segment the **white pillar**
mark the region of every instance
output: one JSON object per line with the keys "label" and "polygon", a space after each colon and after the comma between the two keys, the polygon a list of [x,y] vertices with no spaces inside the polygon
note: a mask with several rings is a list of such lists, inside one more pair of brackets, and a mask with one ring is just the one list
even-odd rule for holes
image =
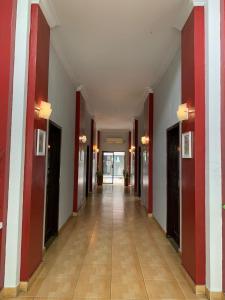
{"label": "white pillar", "polygon": [[221,78],[220,74],[221,70],[220,65],[220,12],[220,0],[207,0],[205,6],[206,10],[205,14],[206,34],[206,286],[209,291],[216,292],[222,291],[222,195],[221,172],[221,106]]}
{"label": "white pillar", "polygon": [[6,251],[5,274],[5,281],[4,285],[9,288],[18,286],[20,279],[20,269],[21,247],[22,225],[23,188],[24,161],[25,143],[26,106],[27,100],[27,79],[28,57],[29,36],[30,24],[30,0],[18,0],[17,11],[16,29],[15,52],[14,72],[13,95],[12,115],[11,138],[10,165],[9,186],[8,205],[7,228]]}

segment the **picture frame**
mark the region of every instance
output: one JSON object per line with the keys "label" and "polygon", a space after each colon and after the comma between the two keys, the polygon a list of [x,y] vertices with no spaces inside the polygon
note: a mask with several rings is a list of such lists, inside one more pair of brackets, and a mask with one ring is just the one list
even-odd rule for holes
{"label": "picture frame", "polygon": [[46,131],[39,129],[37,129],[36,132],[36,156],[45,156],[46,152]]}
{"label": "picture frame", "polygon": [[190,130],[189,132],[183,133],[182,136],[182,158],[186,159],[190,159],[193,158],[193,134]]}

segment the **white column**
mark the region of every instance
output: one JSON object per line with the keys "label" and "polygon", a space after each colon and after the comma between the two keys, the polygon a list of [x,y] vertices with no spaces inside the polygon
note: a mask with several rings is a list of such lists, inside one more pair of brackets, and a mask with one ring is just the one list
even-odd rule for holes
{"label": "white column", "polygon": [[6,251],[5,274],[5,287],[16,287],[20,281],[20,267],[21,247],[22,225],[23,188],[24,168],[25,136],[26,113],[27,93],[27,79],[28,57],[29,34],[30,26],[30,0],[18,0],[17,11],[16,31],[15,52],[14,74],[13,93],[12,119],[11,134],[10,168],[8,204],[7,229]]}
{"label": "white column", "polygon": [[220,0],[208,0],[205,5],[206,11],[205,19],[206,27],[206,285],[208,289],[213,292],[218,292],[222,291],[222,196],[221,173],[221,106],[221,99],[220,52]]}

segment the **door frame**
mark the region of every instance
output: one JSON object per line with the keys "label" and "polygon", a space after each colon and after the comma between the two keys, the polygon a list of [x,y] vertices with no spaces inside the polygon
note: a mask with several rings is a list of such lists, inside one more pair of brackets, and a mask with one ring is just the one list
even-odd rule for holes
{"label": "door frame", "polygon": [[[103,180],[103,184],[112,184],[113,186],[114,180],[114,151],[102,151],[102,170]],[[103,172],[104,168],[104,153],[112,153],[113,155],[112,154],[113,158],[113,164],[112,162],[113,167],[112,170],[113,168],[112,173],[112,182],[108,183],[104,183],[104,170]]]}
{"label": "door frame", "polygon": [[[179,221],[179,246],[175,241],[173,242],[172,240],[172,243],[175,247],[176,249],[178,245],[178,251],[181,247],[182,243],[182,204],[181,185],[181,175],[182,171],[181,158],[181,152],[180,150],[179,161],[179,185],[179,211],[178,215]],[[166,157],[167,161],[166,166],[166,172],[167,196],[167,233],[168,231],[168,205],[169,193],[168,188],[169,190],[168,183],[168,133],[173,130],[176,129],[178,129],[179,142],[179,146],[181,150],[181,124],[179,122],[166,129]]]}
{"label": "door frame", "polygon": [[[47,139],[47,143],[46,147],[48,147],[49,137],[50,124],[54,126],[58,129],[60,130],[60,159],[59,164],[60,162],[59,183],[59,187],[58,204],[58,223],[57,227],[58,227],[57,231],[59,232],[59,211],[60,185],[60,181],[61,163],[61,159],[62,141],[62,134],[63,132],[62,127],[53,121],[51,120],[50,119],[48,123],[47,134],[48,134]],[[48,165],[48,152],[46,149],[46,171],[45,190],[45,200],[44,213],[43,232],[43,247],[47,247],[45,245],[45,237],[46,219],[47,201],[47,189],[48,179],[47,175]]]}
{"label": "door frame", "polygon": [[112,179],[112,183],[104,183],[104,177],[103,180],[103,184],[112,184],[113,186],[114,182],[114,176],[115,178],[114,171],[115,156],[115,152],[116,153],[120,152],[125,154],[124,157],[124,168],[125,170],[127,156],[126,151],[102,151],[102,173],[104,176],[103,172],[104,168],[103,161],[104,153],[112,153],[113,155],[113,170]]}

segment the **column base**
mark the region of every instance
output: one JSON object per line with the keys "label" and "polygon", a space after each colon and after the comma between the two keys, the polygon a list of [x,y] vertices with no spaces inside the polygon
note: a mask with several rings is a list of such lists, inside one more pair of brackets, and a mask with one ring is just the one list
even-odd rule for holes
{"label": "column base", "polygon": [[198,285],[194,282],[190,276],[184,268],[182,265],[182,270],[189,284],[196,295],[204,295],[205,297],[206,293],[206,286],[204,285]]}
{"label": "column base", "polygon": [[27,292],[28,291],[30,287],[39,275],[40,274],[42,270],[44,265],[42,261],[42,263],[40,265],[29,280],[27,281],[21,281],[19,287],[19,291],[23,292]]}
{"label": "column base", "polygon": [[14,298],[18,296],[20,289],[20,285],[16,286],[18,287],[7,288],[3,288],[0,294],[0,297],[7,298]]}
{"label": "column base", "polygon": [[208,290],[210,289],[206,288],[206,292],[205,293],[206,297],[210,300],[215,300],[213,299],[218,300],[225,300],[225,294],[224,296],[223,292],[213,292]]}

